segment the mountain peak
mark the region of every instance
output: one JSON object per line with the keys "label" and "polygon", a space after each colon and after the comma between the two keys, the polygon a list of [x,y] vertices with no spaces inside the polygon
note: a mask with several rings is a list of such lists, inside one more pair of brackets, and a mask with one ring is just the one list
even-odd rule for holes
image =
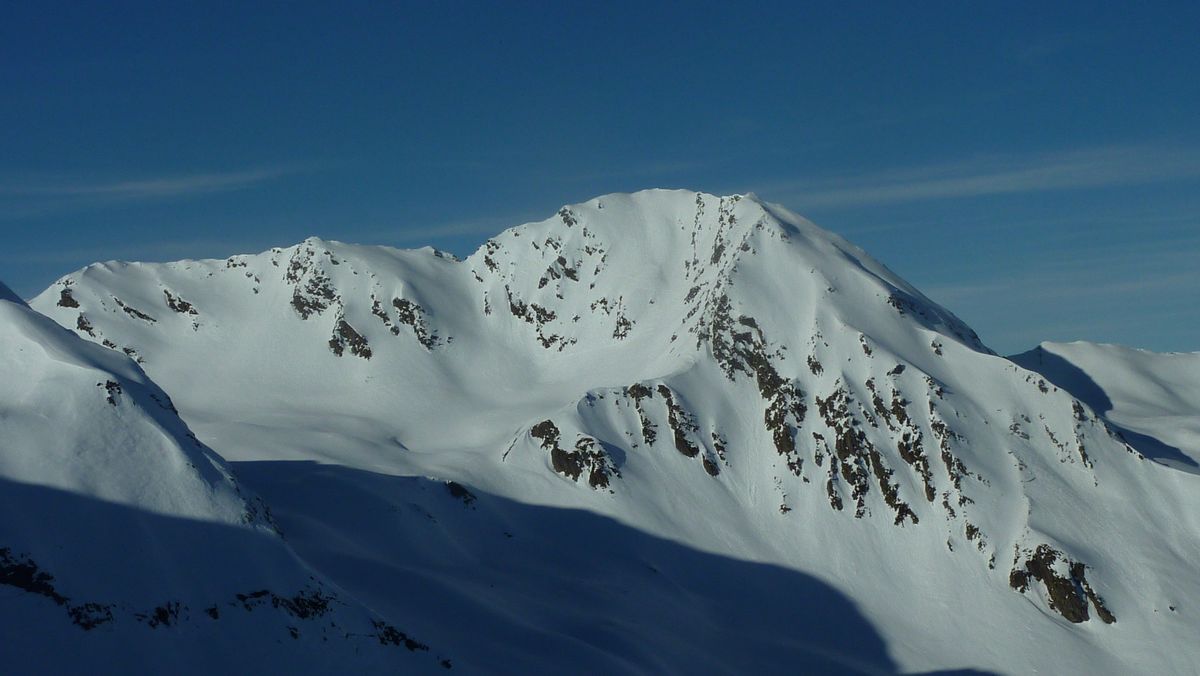
{"label": "mountain peak", "polygon": [[[1042,376],[992,354],[966,325],[856,246],[785,209],[747,196],[654,190],[607,195],[561,208],[548,219],[507,229],[461,262],[428,251],[339,244],[310,237],[294,247],[220,260],[102,267],[66,276],[31,304],[80,336],[133,357],[175,397],[199,435],[234,461],[318,461],[357,473],[437,478],[465,512],[432,514],[408,495],[365,479],[389,516],[359,530],[325,522],[347,511],[308,508],[293,522],[321,561],[333,560],[321,533],[340,532],[380,562],[430,549],[453,560],[463,542],[491,542],[478,559],[544,560],[516,528],[480,535],[472,511],[476,495],[593,513],[700,550],[806,571],[846,591],[887,634],[908,670],[976,665],[1022,672],[1123,664],[1125,648],[1167,634],[1187,645],[1192,624],[1164,622],[1159,608],[1200,593],[1186,565],[1155,558],[1162,542],[1176,542],[1177,515],[1193,508],[1189,474],[1156,462],[1124,440],[1093,406]],[[1030,646],[1011,662],[987,662],[956,647],[998,640],[1026,646],[1029,626],[1063,633],[1084,622],[1107,639],[1075,649]],[[395,588],[351,573],[341,580],[398,607],[408,602]],[[510,606],[535,625],[546,600],[533,581]],[[1129,571],[1163,571],[1149,597]],[[343,485],[334,474],[319,471],[314,496]],[[629,554],[601,543],[588,556],[618,558]],[[945,598],[964,600],[948,614]]]}

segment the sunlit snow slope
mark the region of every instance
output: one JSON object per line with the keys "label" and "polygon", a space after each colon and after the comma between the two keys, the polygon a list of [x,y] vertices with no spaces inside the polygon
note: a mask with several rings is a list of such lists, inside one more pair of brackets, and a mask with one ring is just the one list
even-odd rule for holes
{"label": "sunlit snow slope", "polygon": [[1200,659],[1200,581],[1191,572],[1200,555],[1200,477],[1148,459],[1075,395],[989,351],[965,324],[848,242],[754,196],[719,197],[680,190],[603,196],[497,235],[464,261],[429,249],[406,251],[317,240],[225,260],[96,264],[65,277],[33,301],[33,306],[85,338],[131,356],[171,394],[187,423],[269,503],[290,543],[308,563],[375,609],[405,613],[413,633],[482,671],[659,672],[844,671],[882,672],[966,668],[1006,672],[1187,673]]}
{"label": "sunlit snow slope", "polygon": [[249,673],[282,669],[295,673],[328,673],[337,668],[388,674],[399,665],[438,667],[427,647],[406,646],[400,631],[303,564],[280,538],[263,502],[242,491],[225,462],[194,438],[168,398],[128,357],[82,340],[31,309],[0,284],[0,586],[0,670],[4,673]]}
{"label": "sunlit snow slope", "polygon": [[1122,435],[1138,450],[1167,464],[1192,472],[1200,472],[1200,353],[1157,353],[1115,345],[1083,342],[1063,343],[1047,342],[1028,352],[1011,357],[1014,362],[1043,374],[1053,382],[1087,403],[1121,431]]}

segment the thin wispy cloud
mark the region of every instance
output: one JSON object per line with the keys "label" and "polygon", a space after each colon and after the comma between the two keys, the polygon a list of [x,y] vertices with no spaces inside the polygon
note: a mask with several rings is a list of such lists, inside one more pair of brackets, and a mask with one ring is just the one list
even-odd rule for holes
{"label": "thin wispy cloud", "polygon": [[541,220],[551,216],[543,212],[522,212],[514,215],[463,220],[440,223],[426,226],[409,226],[402,228],[378,228],[368,232],[380,240],[389,240],[397,244],[416,245],[424,245],[430,241],[446,238],[468,237],[481,239],[484,237],[497,235],[504,230],[517,225]]}
{"label": "thin wispy cloud", "polygon": [[[1137,247],[1129,251],[1110,251],[1064,258],[1051,265],[1012,270],[1002,278],[921,285],[927,295],[964,316],[993,345],[1005,344],[1013,351],[1046,340],[1071,340],[1082,339],[1125,342],[1142,346],[1151,332],[1166,344],[1188,347],[1195,344],[1186,327],[1200,319],[1200,312],[1191,300],[1200,284],[1200,271],[1193,262],[1200,257],[1200,238],[1160,247]],[[1136,329],[1131,332],[1130,322],[1136,322]]]}
{"label": "thin wispy cloud", "polygon": [[1065,303],[1093,298],[1124,299],[1136,300],[1145,298],[1149,292],[1179,294],[1195,288],[1200,279],[1200,273],[1176,270],[1170,271],[1147,272],[1135,278],[1110,279],[1099,276],[1075,275],[1060,273],[1037,274],[1017,280],[992,281],[976,284],[931,285],[924,288],[928,296],[952,308],[956,306],[964,307],[979,302],[995,302],[1001,297],[1017,298],[1028,303],[1052,301]]}
{"label": "thin wispy cloud", "polygon": [[787,181],[762,188],[762,192],[777,195],[802,208],[833,208],[942,199],[948,199],[1146,184],[1200,177],[1200,153],[1186,148],[1164,148],[1148,146],[1115,146],[1021,157],[985,157],[956,163],[924,166],[857,176]]}
{"label": "thin wispy cloud", "polygon": [[112,200],[140,200],[182,197],[247,189],[272,180],[301,171],[299,167],[270,167],[224,172],[202,173],[102,181],[78,179],[0,180],[0,195],[11,198],[68,198]]}
{"label": "thin wispy cloud", "polygon": [[[1041,272],[1008,279],[973,283],[926,285],[923,289],[931,298],[954,311],[975,327],[990,346],[1009,352],[1021,351],[1044,340],[1086,340],[1123,343],[1155,349],[1194,349],[1194,334],[1190,329],[1200,318],[1200,312],[1190,300],[1200,282],[1200,272],[1176,268],[1153,270],[1148,266],[1140,271],[1129,271],[1114,278],[1101,273]],[[1148,340],[1159,341],[1147,346]]]}
{"label": "thin wispy cloud", "polygon": [[[1012,262],[981,278],[977,275],[955,275],[917,283],[924,293],[957,313],[974,326],[991,346],[1014,352],[1045,340],[1095,340],[1124,343],[1156,349],[1194,349],[1194,324],[1200,320],[1200,306],[1193,302],[1196,288],[1200,288],[1200,234],[1192,233],[1161,239],[1116,242],[1085,248],[1056,249],[1042,256]],[[929,276],[938,277],[937,271],[926,271]]]}
{"label": "thin wispy cloud", "polygon": [[548,177],[567,182],[581,182],[605,180],[620,178],[631,179],[659,179],[687,175],[712,166],[712,162],[697,160],[665,160],[640,163],[631,163],[622,167],[581,171],[577,173],[550,173]]}
{"label": "thin wispy cloud", "polygon": [[1013,57],[1022,62],[1032,65],[1037,65],[1062,54],[1085,49],[1099,49],[1112,42],[1111,37],[1098,32],[1077,30],[1048,35],[1013,44],[1012,49]]}
{"label": "thin wispy cloud", "polygon": [[75,266],[111,260],[126,261],[170,261],[182,259],[221,258],[236,254],[257,253],[270,248],[270,243],[254,238],[203,238],[199,239],[177,239],[150,241],[117,242],[89,247],[71,247],[32,251],[6,251],[0,254],[0,264],[57,264]]}
{"label": "thin wispy cloud", "polygon": [[493,235],[515,224],[514,222],[502,222],[492,219],[487,220],[452,222],[430,226],[405,228],[400,231],[394,231],[389,235],[393,241],[404,243],[424,242],[426,240],[449,237]]}

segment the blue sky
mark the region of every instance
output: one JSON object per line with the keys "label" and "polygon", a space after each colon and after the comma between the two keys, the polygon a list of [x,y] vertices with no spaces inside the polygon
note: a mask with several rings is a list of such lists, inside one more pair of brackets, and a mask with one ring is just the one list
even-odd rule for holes
{"label": "blue sky", "polygon": [[1198,3],[921,3],[625,3],[104,3],[38,3],[0,5],[0,277],[25,297],[92,260],[218,257],[294,243],[311,234],[346,241],[471,251],[489,234],[599,194],[653,187],[683,187],[719,193],[754,191],[847,236],[973,325],[995,350],[1014,353],[1044,340],[1088,339],[1162,350],[1200,350],[1200,53],[1196,45]]}

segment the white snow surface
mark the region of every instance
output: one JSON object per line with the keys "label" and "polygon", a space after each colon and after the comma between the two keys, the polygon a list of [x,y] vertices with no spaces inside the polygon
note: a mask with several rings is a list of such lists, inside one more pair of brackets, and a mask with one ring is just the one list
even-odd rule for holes
{"label": "white snow surface", "polygon": [[1073,393],[1121,430],[1135,448],[1170,465],[1194,472],[1200,471],[1200,352],[1184,353],[1158,353],[1116,345],[1078,341],[1070,343],[1043,343],[1033,350],[1010,358],[1023,366],[1043,373],[1056,384]]}
{"label": "white snow surface", "polygon": [[5,674],[128,673],[250,673],[283,669],[331,673],[341,668],[368,673],[393,673],[399,664],[437,669],[435,658],[400,647],[383,648],[378,637],[388,623],[311,569],[280,538],[263,501],[244,492],[225,461],[195,439],[166,396],[127,355],[85,341],[29,308],[0,284],[0,515],[0,583],[5,601],[0,607],[0,656]]}
{"label": "white snow surface", "polygon": [[[310,240],[259,254],[161,264],[102,262],[68,275],[30,302],[33,308],[95,343],[144,380],[119,352],[127,352],[172,398],[190,429],[269,505],[289,547],[312,570],[471,673],[888,673],[956,669],[1017,673],[1193,673],[1199,661],[1200,476],[1144,456],[1086,402],[988,350],[968,327],[851,243],[758,198],[656,190],[599,197],[497,235],[464,261],[436,252]],[[131,499],[129,490],[105,496],[64,469],[52,479],[64,490],[157,512],[196,508],[194,498]],[[6,370],[21,361],[5,341]],[[22,401],[15,385],[0,402]]]}

